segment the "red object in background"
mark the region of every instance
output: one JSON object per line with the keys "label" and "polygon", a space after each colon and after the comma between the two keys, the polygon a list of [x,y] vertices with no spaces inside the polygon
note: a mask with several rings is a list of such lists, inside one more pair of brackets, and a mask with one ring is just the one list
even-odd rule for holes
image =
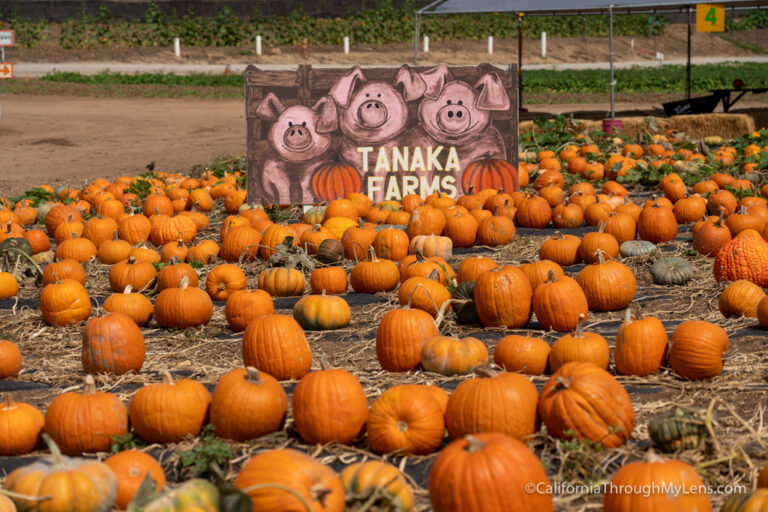
{"label": "red object in background", "polygon": [[744,86],[744,81],[738,78],[732,82],[733,87],[738,90],[742,89]]}

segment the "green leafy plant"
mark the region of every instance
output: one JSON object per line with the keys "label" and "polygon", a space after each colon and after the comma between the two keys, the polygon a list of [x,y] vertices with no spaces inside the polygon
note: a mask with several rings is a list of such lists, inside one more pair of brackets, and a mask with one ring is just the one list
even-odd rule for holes
{"label": "green leafy plant", "polygon": [[139,448],[146,446],[146,443],[133,432],[131,431],[119,436],[112,436],[113,442],[111,448],[111,452],[114,454],[127,450]]}
{"label": "green leafy plant", "polygon": [[226,443],[215,436],[214,427],[209,424],[203,430],[200,435],[196,444],[190,450],[178,453],[181,459],[182,468],[192,468],[193,476],[201,476],[209,472],[211,464],[219,465],[223,464],[232,457],[232,452]]}

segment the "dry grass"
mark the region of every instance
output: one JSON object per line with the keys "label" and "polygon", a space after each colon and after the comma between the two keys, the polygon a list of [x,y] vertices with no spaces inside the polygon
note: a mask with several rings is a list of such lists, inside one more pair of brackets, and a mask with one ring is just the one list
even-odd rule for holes
{"label": "dry grass", "polygon": [[[652,450],[646,426],[651,419],[677,405],[712,407],[717,419],[713,438],[702,448],[677,455],[697,468],[707,484],[742,484],[751,489],[758,471],[768,462],[768,429],[764,424],[768,368],[768,350],[765,346],[765,331],[758,330],[753,319],[723,319],[716,304],[722,288],[711,275],[712,259],[689,255],[690,234],[684,231],[677,240],[662,245],[662,254],[622,260],[636,273],[638,287],[633,308],[662,319],[670,333],[681,320],[698,319],[718,323],[729,333],[731,343],[722,375],[708,382],[686,382],[667,368],[646,378],[617,377],[630,393],[636,413],[636,425],[631,441],[617,450],[602,450],[586,443],[566,443],[549,438],[542,429],[528,444],[542,458],[553,478],[568,482],[597,484],[606,482],[623,462],[647,458]],[[31,282],[24,283],[15,307],[0,311],[0,336],[18,342],[26,361],[19,379],[0,382],[0,390],[15,389],[15,397],[44,409],[59,393],[79,387],[83,376],[80,360],[81,326],[53,328],[44,322],[36,305],[40,287]],[[147,345],[146,361],[140,374],[97,377],[99,388],[115,393],[127,404],[140,385],[158,381],[161,369],[169,369],[178,377],[194,378],[212,389],[222,374],[241,364],[240,333],[232,333],[224,319],[223,304],[216,304],[211,322],[205,327],[176,331],[159,329],[155,322],[143,330]],[[398,303],[395,292],[373,297],[355,295],[351,327],[337,331],[308,334],[316,366],[323,353],[334,365],[348,369],[359,379],[371,401],[390,386],[408,382],[438,385],[450,391],[467,377],[448,377],[422,372],[392,374],[381,370],[375,355],[375,332],[382,315]],[[307,446],[299,439],[289,418],[286,429],[247,443],[229,445],[234,455],[225,469],[231,479],[244,461],[260,449],[290,446],[304,450],[337,469],[365,458],[381,458],[369,452],[365,437],[352,446]],[[668,287],[653,285],[648,269],[656,257],[682,255],[694,266],[696,278],[686,286]],[[537,234],[522,234],[502,249],[474,248],[471,252],[488,254],[502,265],[537,259],[539,247],[552,231]],[[389,460],[403,469],[417,491],[419,510],[429,510],[425,485],[432,457],[393,457]],[[492,351],[500,337],[518,331],[458,325],[450,314],[441,328],[445,334],[480,337]],[[190,440],[176,445],[147,447],[161,460],[171,478],[190,475],[182,469],[178,452],[191,449],[200,440]],[[602,334],[612,346],[623,312],[591,313],[586,329]],[[556,496],[557,511],[600,510],[600,494]],[[107,269],[101,264],[89,264],[88,275],[91,296],[102,299],[111,292],[106,281]],[[250,287],[256,287],[256,278],[265,262],[243,263]],[[277,299],[276,312],[291,315],[292,299]],[[532,331],[550,342],[560,337],[555,332]],[[206,238],[218,238],[217,226],[203,233]],[[548,378],[535,376],[532,380],[539,388]],[[719,505],[726,497],[712,494],[713,504]],[[451,263],[456,266],[464,255],[458,255]],[[285,382],[288,392],[295,382]],[[205,277],[210,266],[199,271]],[[565,270],[573,275],[578,267]]]}
{"label": "dry grass", "polygon": [[[740,137],[741,135],[755,131],[755,121],[753,117],[743,114],[726,114],[683,115],[672,117],[655,118],[659,133],[663,133],[668,130],[673,129],[684,132],[691,138],[698,139],[713,135],[719,135],[727,139]],[[627,117],[622,119],[622,134],[635,137],[640,133],[644,133],[646,129],[645,117]],[[576,130],[581,133],[589,133],[596,130],[602,130],[602,121],[582,120],[576,120]],[[520,133],[535,129],[534,121],[525,121],[520,123]]]}

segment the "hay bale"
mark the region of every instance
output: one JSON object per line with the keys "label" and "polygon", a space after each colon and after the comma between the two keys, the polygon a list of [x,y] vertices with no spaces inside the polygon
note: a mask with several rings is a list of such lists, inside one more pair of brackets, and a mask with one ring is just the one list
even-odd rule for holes
{"label": "hay bale", "polygon": [[[752,116],[741,114],[704,114],[700,115],[685,115],[672,117],[656,118],[657,127],[660,133],[673,129],[684,132],[691,138],[699,139],[712,135],[719,135],[727,139],[738,137],[755,131],[755,121]],[[627,117],[622,119],[622,134],[634,137],[646,130],[645,117]],[[602,129],[602,121],[588,120],[575,120],[575,130],[580,133],[587,133]],[[534,121],[525,121],[520,124],[519,132],[523,133],[531,130],[538,132]]]}

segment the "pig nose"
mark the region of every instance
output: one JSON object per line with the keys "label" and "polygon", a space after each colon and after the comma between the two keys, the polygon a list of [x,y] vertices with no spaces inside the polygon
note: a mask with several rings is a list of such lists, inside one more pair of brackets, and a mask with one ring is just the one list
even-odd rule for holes
{"label": "pig nose", "polygon": [[387,110],[385,106],[382,102],[375,100],[370,100],[362,103],[358,110],[358,116],[361,124],[366,127],[372,128],[376,128],[384,124],[387,119]]}
{"label": "pig nose", "polygon": [[466,107],[459,105],[447,105],[438,110],[437,120],[438,124],[445,132],[457,134],[466,131],[470,125],[470,115],[469,111]]}
{"label": "pig nose", "polygon": [[306,148],[311,142],[311,136],[307,128],[303,126],[290,126],[284,134],[284,143],[287,148],[294,150],[298,150]]}

